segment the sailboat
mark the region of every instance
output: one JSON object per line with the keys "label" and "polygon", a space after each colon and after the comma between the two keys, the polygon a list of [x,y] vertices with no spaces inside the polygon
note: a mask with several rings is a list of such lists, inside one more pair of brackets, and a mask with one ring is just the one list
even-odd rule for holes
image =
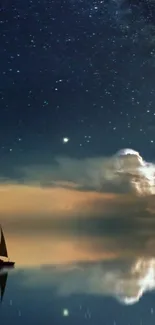
{"label": "sailboat", "polygon": [[9,268],[7,267],[11,268],[9,267],[14,267],[15,262],[10,261],[8,257],[8,254],[6,244],[5,239],[2,228],[1,226],[1,235],[0,250],[0,256],[7,258],[7,260],[4,260],[0,259],[0,269],[5,267]]}
{"label": "sailboat", "polygon": [[8,272],[6,272],[1,274],[0,275],[0,299],[2,304],[2,302],[6,286],[8,276]]}

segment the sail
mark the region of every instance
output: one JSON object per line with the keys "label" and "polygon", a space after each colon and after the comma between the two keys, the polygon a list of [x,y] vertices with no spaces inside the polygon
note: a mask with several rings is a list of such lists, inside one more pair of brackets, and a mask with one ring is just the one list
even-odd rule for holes
{"label": "sail", "polygon": [[1,298],[1,302],[2,302],[5,290],[7,280],[8,274],[9,273],[2,273],[4,274],[0,274],[0,284]]}
{"label": "sail", "polygon": [[8,257],[7,249],[5,240],[4,235],[1,227],[1,235],[0,250],[0,256]]}

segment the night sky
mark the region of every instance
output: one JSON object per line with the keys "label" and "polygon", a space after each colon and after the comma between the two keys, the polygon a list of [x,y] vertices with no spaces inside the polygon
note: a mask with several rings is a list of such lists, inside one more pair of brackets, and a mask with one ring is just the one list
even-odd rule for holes
{"label": "night sky", "polygon": [[[2,0],[1,5],[1,26],[0,71],[1,75],[0,82],[1,109],[0,128],[0,152],[1,162],[5,165],[8,160],[13,164],[17,162],[40,163],[47,161],[54,155],[65,155],[81,157],[112,154],[122,147],[130,147],[149,157],[154,158],[155,110],[154,112],[155,89],[155,53],[154,20],[153,16],[154,8],[153,2],[143,1],[88,1],[77,1],[71,0],[63,1],[20,1]],[[63,137],[69,138],[68,143],[63,143]]]}
{"label": "night sky", "polygon": [[[155,104],[155,0],[52,0],[0,0],[0,192],[0,222],[3,226],[11,259],[16,262],[15,272],[9,275],[1,312],[2,323],[8,325],[14,319],[16,324],[50,324],[54,320],[57,325],[65,324],[140,325],[153,325],[155,320],[154,290],[155,286],[155,163]],[[126,150],[122,148],[130,148],[137,151]]]}

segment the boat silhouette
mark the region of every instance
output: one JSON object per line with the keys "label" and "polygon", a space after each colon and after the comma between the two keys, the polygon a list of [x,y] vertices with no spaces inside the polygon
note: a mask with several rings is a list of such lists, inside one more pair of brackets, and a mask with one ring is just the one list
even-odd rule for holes
{"label": "boat silhouette", "polygon": [[0,297],[1,295],[0,300],[2,304],[2,302],[5,291],[7,280],[8,276],[8,272],[7,272],[0,274]]}
{"label": "boat silhouette", "polygon": [[0,259],[0,269],[5,268],[10,268],[14,267],[15,263],[15,262],[9,260],[8,255],[8,253],[5,239],[2,228],[1,226],[1,235],[0,250],[0,257],[2,257],[6,258],[6,260]]}

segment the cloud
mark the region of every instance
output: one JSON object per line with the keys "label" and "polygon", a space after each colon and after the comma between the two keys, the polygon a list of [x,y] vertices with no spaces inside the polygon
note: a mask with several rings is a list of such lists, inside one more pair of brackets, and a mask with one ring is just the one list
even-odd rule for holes
{"label": "cloud", "polygon": [[90,219],[89,225],[94,222],[93,228],[99,223],[100,226],[104,225],[112,220],[117,220],[117,224],[121,223],[126,225],[130,222],[136,222],[140,215],[143,219],[154,214],[154,193],[155,189],[154,182],[155,168],[154,164],[146,162],[143,159],[137,152],[130,149],[126,149],[121,151],[110,157],[103,157],[79,160],[68,158],[58,158],[49,166],[36,166],[26,167],[19,169],[20,179],[15,181],[5,179],[5,182],[1,177],[0,190],[1,201],[0,210],[1,222],[7,225],[14,229],[13,224],[16,226],[16,231],[33,227],[37,231],[44,228],[48,230],[50,225],[52,226],[58,223],[66,224],[66,228],[74,221],[80,219],[81,228],[85,228],[85,222]]}
{"label": "cloud", "polygon": [[53,164],[44,166],[34,166],[21,168],[20,173],[22,176],[24,182],[36,184],[45,187],[51,187],[58,186],[75,188],[81,190],[87,190],[117,193],[127,193],[135,191],[140,194],[155,193],[155,165],[144,161],[137,151],[130,149],[124,149],[110,157],[104,157],[81,159],[74,159],[65,157],[57,158],[53,161]]}
{"label": "cloud", "polygon": [[[93,159],[86,159],[58,158],[49,166],[38,166],[24,167],[19,170],[20,179],[15,181],[1,179],[0,190],[0,218],[6,235],[10,256],[21,266],[54,265],[66,265],[71,264],[75,266],[74,271],[69,278],[70,285],[72,275],[76,283],[71,287],[62,273],[57,290],[66,294],[67,286],[70,294],[81,292],[99,294],[106,294],[117,296],[119,300],[127,303],[135,302],[145,291],[154,288],[154,273],[155,221],[154,164],[146,162],[138,153],[130,149],[124,149],[110,157],[101,157]],[[137,273],[137,265],[141,265]],[[81,285],[85,282],[86,286]],[[112,279],[114,279],[115,287]]]}
{"label": "cloud", "polygon": [[137,152],[130,149],[124,149],[110,157],[101,157],[93,159],[86,159],[80,160],[68,158],[58,158],[49,166],[34,166],[21,168],[19,171],[20,177],[20,182],[16,181],[6,180],[1,179],[0,190],[1,203],[0,208],[0,214],[1,222],[7,230],[16,233],[27,232],[51,232],[60,230],[68,233],[76,230],[77,223],[81,234],[94,236],[111,231],[116,228],[119,232],[124,231],[133,232],[134,228],[144,224],[146,230],[146,217],[150,228],[154,220],[154,175],[155,168],[153,164],[144,161],[143,159]]}
{"label": "cloud", "polygon": [[49,220],[58,216],[61,218],[86,216],[95,215],[106,215],[119,212],[123,209],[136,209],[139,204],[146,209],[147,203],[151,207],[149,196],[154,195],[155,188],[154,181],[155,168],[153,164],[147,163],[140,156],[136,151],[122,151],[111,157],[79,160],[68,158],[58,158],[49,166],[34,166],[22,168],[19,171],[20,177],[19,181],[1,180],[0,189],[1,200],[0,213],[2,221],[6,215],[11,219],[16,216],[27,216],[25,221],[29,221],[28,214],[32,221],[44,215],[43,221],[47,219]]}

